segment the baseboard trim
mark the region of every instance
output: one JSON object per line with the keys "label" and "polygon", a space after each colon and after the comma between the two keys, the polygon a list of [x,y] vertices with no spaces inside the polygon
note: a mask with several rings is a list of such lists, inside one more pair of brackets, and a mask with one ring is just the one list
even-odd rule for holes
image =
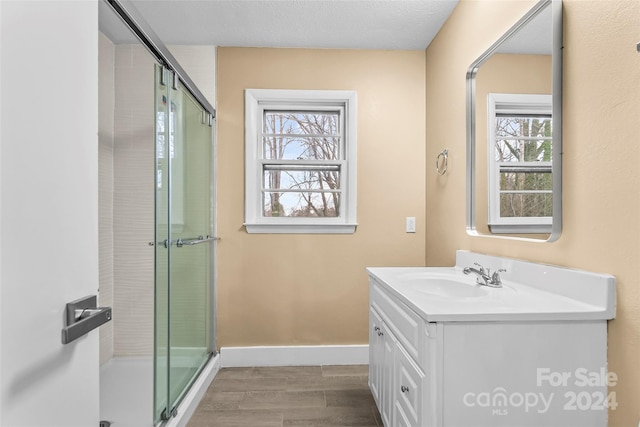
{"label": "baseboard trim", "polygon": [[323,345],[321,346],[265,346],[243,347],[221,347],[220,352],[222,367],[280,366],[307,366],[368,364],[369,358],[369,345]]}

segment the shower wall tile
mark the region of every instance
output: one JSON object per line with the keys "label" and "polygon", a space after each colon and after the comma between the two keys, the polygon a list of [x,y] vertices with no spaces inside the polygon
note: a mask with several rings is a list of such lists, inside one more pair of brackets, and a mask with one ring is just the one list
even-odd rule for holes
{"label": "shower wall tile", "polygon": [[199,89],[211,104],[215,107],[216,97],[215,89],[216,77],[215,73],[216,67],[216,46],[198,46],[176,45],[170,45],[169,48],[171,52],[181,65],[186,71]]}
{"label": "shower wall tile", "polygon": [[114,356],[151,356],[153,352],[153,309],[154,293],[153,248],[147,244],[154,239],[153,222],[154,218],[153,169],[154,145],[154,60],[142,46],[118,45],[116,49],[115,79],[114,176],[114,304]]}
{"label": "shower wall tile", "polygon": [[117,46],[115,50],[115,67],[132,67],[133,61],[133,51],[142,48],[138,45],[125,45],[122,44]]}
{"label": "shower wall tile", "polygon": [[[99,34],[99,130],[98,134],[99,150],[99,279],[99,306],[113,306],[113,177],[114,111],[114,72],[115,50],[113,45],[105,35]],[[113,356],[113,323],[109,322],[99,328],[100,346],[100,364],[104,363]]]}
{"label": "shower wall tile", "polygon": [[[116,94],[116,99],[127,100],[127,105],[123,105],[119,106],[125,110],[135,109],[150,103],[153,107],[154,91],[154,64],[151,60],[149,63],[137,68],[132,67],[128,68],[122,67],[117,67],[115,72],[117,84],[115,92]],[[145,72],[148,76],[140,76],[134,75],[139,72]]]}
{"label": "shower wall tile", "polygon": [[[113,144],[112,139],[99,134],[99,263],[99,306],[113,306],[114,281],[113,272],[113,184]],[[99,327],[100,343],[100,363],[102,364],[113,356],[113,321]]]}

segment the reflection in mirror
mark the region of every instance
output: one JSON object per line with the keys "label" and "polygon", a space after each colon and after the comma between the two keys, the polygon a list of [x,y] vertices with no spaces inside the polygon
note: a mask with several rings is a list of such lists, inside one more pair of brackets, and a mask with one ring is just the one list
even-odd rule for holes
{"label": "reflection in mirror", "polygon": [[561,83],[562,77],[561,60],[561,0],[541,0],[532,9],[470,66],[467,76],[467,231],[472,235],[493,235],[551,241],[558,239],[561,229],[561,151]]}

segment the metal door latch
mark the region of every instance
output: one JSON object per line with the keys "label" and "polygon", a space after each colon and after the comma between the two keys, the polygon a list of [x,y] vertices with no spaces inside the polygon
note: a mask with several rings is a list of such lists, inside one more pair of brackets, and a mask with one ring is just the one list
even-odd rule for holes
{"label": "metal door latch", "polygon": [[76,300],[66,304],[66,324],[62,331],[62,344],[67,344],[95,329],[105,323],[109,322],[112,318],[112,311],[111,307],[97,307],[97,297],[93,295]]}

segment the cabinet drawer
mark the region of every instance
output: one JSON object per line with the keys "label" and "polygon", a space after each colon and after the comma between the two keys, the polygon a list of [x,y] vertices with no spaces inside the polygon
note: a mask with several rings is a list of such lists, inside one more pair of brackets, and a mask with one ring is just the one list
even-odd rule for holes
{"label": "cabinet drawer", "polygon": [[422,346],[423,339],[427,339],[423,331],[423,321],[416,313],[403,303],[389,296],[375,280],[371,278],[370,285],[370,295],[371,303],[378,311],[398,340],[410,355],[417,361],[419,360],[419,350]]}
{"label": "cabinet drawer", "polygon": [[411,426],[422,427],[424,423],[423,416],[423,410],[426,406],[424,399],[425,375],[413,362],[403,349],[399,347],[396,350],[397,360],[395,374],[397,380],[395,394],[396,395],[394,406],[396,424],[402,424],[406,423]]}

